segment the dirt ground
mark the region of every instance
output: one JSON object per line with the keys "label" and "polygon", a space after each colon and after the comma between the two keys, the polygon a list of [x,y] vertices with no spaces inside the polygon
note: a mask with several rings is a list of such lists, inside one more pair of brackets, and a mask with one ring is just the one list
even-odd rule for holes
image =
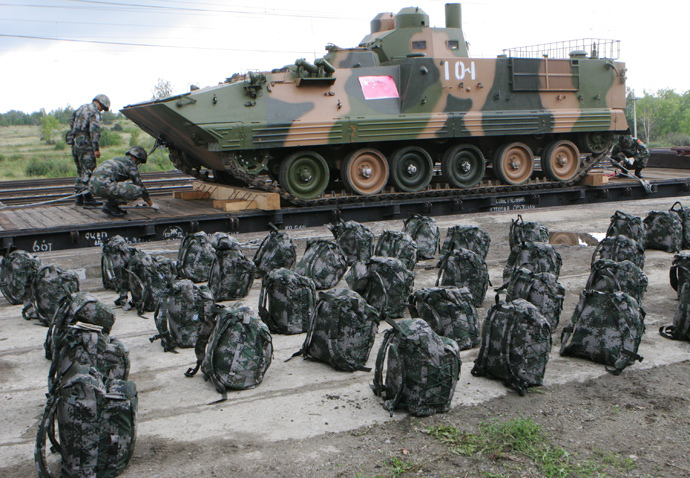
{"label": "dirt ground", "polygon": [[[598,365],[585,360],[559,357],[560,331],[569,321],[589,272],[593,237],[579,235],[579,245],[567,245],[563,235],[557,247],[564,261],[560,279],[567,292],[560,325],[555,334],[544,386],[533,389],[524,398],[489,379],[472,377],[470,373],[478,349],[462,352],[462,372],[450,413],[419,419],[398,410],[391,419],[368,387],[372,373],[341,374],[304,360],[282,362],[301,345],[302,337],[275,336],[276,356],[263,384],[254,390],[231,395],[225,404],[207,405],[217,395],[207,383],[190,389],[181,375],[194,353],[166,354],[146,342],[149,335],[126,328],[144,322],[117,315],[132,356],[132,375],[140,392],[140,427],[134,456],[122,477],[363,477],[540,477],[545,476],[690,477],[690,344],[660,338],[658,328],[671,322],[678,302],[669,284],[668,271],[674,255],[659,251],[647,251],[645,268],[650,284],[644,299],[647,330],[639,351],[645,360],[627,368],[620,376],[609,375]],[[23,386],[7,384],[4,377],[18,377],[16,356],[36,353],[41,335],[13,351],[2,342],[17,321],[15,308],[0,305],[0,401],[0,430],[0,476],[10,478],[35,477],[31,451],[44,391],[41,374],[48,365],[38,360],[27,368],[40,377]],[[617,208],[643,217],[652,209],[669,209],[674,199],[655,200],[523,211],[524,220],[537,220],[547,225],[552,233],[604,234],[611,215]],[[487,260],[493,285],[498,286],[508,252],[507,231],[516,211],[438,218],[443,237],[450,224],[476,224],[490,234],[492,242]],[[529,427],[531,450],[485,443],[464,454],[461,444],[475,443],[487,429],[508,425],[512,434]],[[436,277],[434,259],[417,264],[415,289],[432,285]],[[368,224],[378,234],[386,228],[400,230],[402,220]],[[295,231],[295,238],[329,234],[325,229]],[[94,293],[109,300],[115,296],[91,281]],[[479,314],[482,320],[495,295],[490,291]],[[255,300],[259,284],[255,284],[251,301]],[[378,343],[369,360],[373,364]]]}

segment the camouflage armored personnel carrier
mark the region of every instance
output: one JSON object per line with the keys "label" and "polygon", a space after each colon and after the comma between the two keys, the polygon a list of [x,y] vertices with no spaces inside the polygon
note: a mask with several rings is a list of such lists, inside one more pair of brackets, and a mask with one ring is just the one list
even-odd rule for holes
{"label": "camouflage armored personnel carrier", "polygon": [[[215,181],[279,190],[284,198],[296,203],[316,203],[326,192],[346,190],[350,196],[373,196],[390,190],[423,195],[431,182],[445,181],[444,191],[462,191],[488,187],[520,189],[573,183],[586,174],[612,146],[614,136],[628,130],[624,112],[626,98],[625,65],[612,58],[599,57],[603,46],[593,42],[558,57],[530,51],[529,57],[511,51],[494,59],[470,58],[462,30],[460,4],[446,4],[446,28],[430,28],[428,15],[418,8],[403,8],[398,14],[380,13],[371,23],[371,31],[355,49],[326,45],[327,54],[311,63],[304,59],[272,71],[234,75],[218,86],[192,90],[184,94],[125,107],[121,112],[168,148],[174,165],[186,173],[201,177],[203,169],[213,170]],[[541,157],[541,171],[535,171],[535,156]]]}

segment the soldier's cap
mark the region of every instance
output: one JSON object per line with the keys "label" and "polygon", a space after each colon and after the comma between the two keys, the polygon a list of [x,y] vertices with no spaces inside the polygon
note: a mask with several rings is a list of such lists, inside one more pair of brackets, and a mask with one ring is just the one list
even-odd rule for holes
{"label": "soldier's cap", "polygon": [[110,99],[105,95],[103,94],[99,94],[94,97],[92,101],[98,101],[103,107],[105,111],[109,111],[111,104]]}
{"label": "soldier's cap", "polygon": [[147,159],[147,154],[144,148],[140,146],[132,146],[126,153],[126,154],[138,159],[139,159],[142,164],[146,163]]}

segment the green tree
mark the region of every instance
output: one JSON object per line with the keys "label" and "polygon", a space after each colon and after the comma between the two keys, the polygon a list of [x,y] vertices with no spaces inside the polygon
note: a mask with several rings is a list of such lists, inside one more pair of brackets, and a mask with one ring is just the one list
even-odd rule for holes
{"label": "green tree", "polygon": [[58,120],[55,116],[51,115],[45,115],[40,118],[40,124],[41,138],[48,144],[55,144],[53,137],[55,130],[60,129],[60,124]]}
{"label": "green tree", "polygon": [[155,100],[165,98],[171,96],[173,91],[172,84],[168,81],[159,78],[157,83],[154,87],[152,91],[153,94],[152,99]]}

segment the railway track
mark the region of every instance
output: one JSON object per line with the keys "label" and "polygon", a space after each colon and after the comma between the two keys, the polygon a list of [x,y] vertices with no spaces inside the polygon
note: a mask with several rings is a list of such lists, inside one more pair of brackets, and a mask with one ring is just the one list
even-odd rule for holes
{"label": "railway track", "polygon": [[[74,187],[75,178],[60,178],[58,179],[45,179],[4,181],[0,182],[0,203],[5,206],[13,206],[35,204],[50,202],[60,206],[73,201]],[[157,196],[170,195],[175,191],[191,190],[193,178],[185,174],[174,171],[172,172],[157,172],[141,173],[142,179],[151,196]]]}

